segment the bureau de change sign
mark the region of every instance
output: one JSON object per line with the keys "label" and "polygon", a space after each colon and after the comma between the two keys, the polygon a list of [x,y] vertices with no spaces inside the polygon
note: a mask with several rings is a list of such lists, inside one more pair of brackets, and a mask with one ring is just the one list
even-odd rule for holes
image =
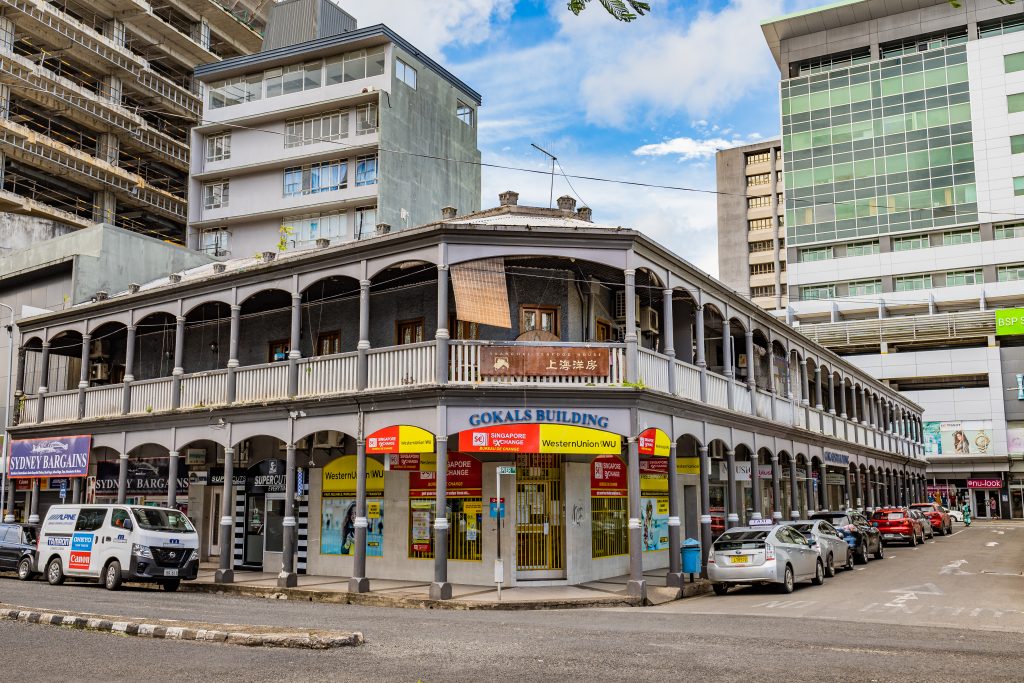
{"label": "bureau de change sign", "polygon": [[35,439],[15,440],[11,441],[9,478],[64,477],[84,477],[88,475],[91,440],[91,434]]}

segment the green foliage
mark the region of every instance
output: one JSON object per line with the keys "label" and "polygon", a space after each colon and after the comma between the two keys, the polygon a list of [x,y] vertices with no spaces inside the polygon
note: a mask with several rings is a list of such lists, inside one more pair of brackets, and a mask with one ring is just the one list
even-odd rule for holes
{"label": "green foliage", "polygon": [[[609,14],[619,21],[628,23],[651,11],[650,3],[639,0],[598,0]],[[577,16],[586,8],[591,0],[568,0],[567,8]]]}
{"label": "green foliage", "polygon": [[278,252],[283,252],[287,250],[288,246],[288,239],[295,233],[295,229],[290,226],[282,225],[279,230],[279,241],[277,246]]}
{"label": "green foliage", "polygon": [[[1000,4],[1006,5],[1010,5],[1015,4],[1016,0],[995,0]],[[949,0],[949,2],[954,8],[958,8],[962,7],[961,3],[957,0]]]}

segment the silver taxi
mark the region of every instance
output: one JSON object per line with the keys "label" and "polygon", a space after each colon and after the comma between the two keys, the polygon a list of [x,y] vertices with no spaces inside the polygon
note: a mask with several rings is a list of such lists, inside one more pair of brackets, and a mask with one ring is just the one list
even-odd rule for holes
{"label": "silver taxi", "polygon": [[789,525],[736,527],[726,531],[714,541],[708,561],[708,576],[717,595],[724,595],[732,585],[754,585],[777,584],[783,593],[792,593],[796,582],[810,581],[815,585],[821,585],[825,577],[824,563],[819,553],[804,536]]}
{"label": "silver taxi", "polygon": [[846,541],[843,533],[839,531],[826,520],[817,519],[815,520],[801,520],[782,522],[782,524],[790,526],[804,536],[818,552],[824,564],[825,577],[835,577],[836,567],[840,566],[847,570],[854,570],[854,555],[853,550]]}

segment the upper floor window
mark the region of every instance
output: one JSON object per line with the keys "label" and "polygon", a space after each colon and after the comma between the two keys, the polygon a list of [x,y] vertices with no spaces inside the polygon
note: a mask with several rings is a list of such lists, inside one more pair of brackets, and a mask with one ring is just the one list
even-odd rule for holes
{"label": "upper floor window", "polygon": [[763,240],[749,243],[749,249],[750,253],[764,252],[773,250],[773,240]]}
{"label": "upper floor window", "polygon": [[377,221],[377,208],[374,206],[370,207],[357,208],[355,212],[355,221],[354,232],[356,239],[361,239],[373,236],[375,233]]}
{"label": "upper floor window", "polygon": [[746,155],[746,164],[750,165],[769,162],[771,159],[771,155],[769,151],[763,151],[765,152],[750,153]]}
{"label": "upper floor window", "polygon": [[307,246],[313,244],[319,238],[336,239],[347,237],[347,215],[344,211],[324,214],[313,214],[286,218],[282,220],[282,228],[289,228],[294,246]]}
{"label": "upper floor window", "polygon": [[287,121],[285,125],[285,148],[292,148],[320,142],[348,138],[349,116],[348,111],[340,111]]}
{"label": "upper floor window", "polygon": [[337,190],[347,188],[347,162],[343,160],[334,160],[285,169],[284,174],[284,196],[289,197]]}
{"label": "upper floor window", "polygon": [[521,307],[520,322],[520,333],[535,331],[547,332],[557,337],[559,333],[558,309],[554,307],[532,306],[525,305]]}
{"label": "upper floor window", "polygon": [[945,232],[942,236],[942,242],[944,246],[965,244],[977,242],[981,241],[980,233],[980,229],[976,229],[969,230]]}
{"label": "upper floor window", "polygon": [[834,255],[833,247],[827,246],[825,247],[802,249],[799,252],[799,258],[800,262],[810,262],[833,259]]}
{"label": "upper floor window", "polygon": [[770,207],[771,203],[771,195],[762,195],[764,196],[750,197],[748,199],[748,209],[767,207]]}
{"label": "upper floor window", "polygon": [[1019,154],[1024,153],[1024,134],[1019,134],[1010,136],[1011,150],[1011,154]]}
{"label": "upper floor window", "polygon": [[322,356],[336,354],[341,352],[341,336],[340,331],[334,330],[335,331],[323,332],[317,335],[315,355]]}
{"label": "upper floor window", "polygon": [[759,218],[755,219],[748,220],[748,229],[753,230],[771,228],[772,226],[772,218]]}
{"label": "upper floor window", "polygon": [[374,103],[368,103],[357,108],[356,113],[356,135],[376,133],[379,124],[378,117],[378,106]]}
{"label": "upper floor window", "polygon": [[1024,176],[1013,177],[1014,196],[1024,196]]}
{"label": "upper floor window", "polygon": [[1008,73],[1024,71],[1024,52],[1018,52],[1016,53],[1004,55],[1004,64],[1005,72]]}
{"label": "upper floor window", "polygon": [[994,231],[994,239],[1009,239],[1019,237],[1024,237],[1024,223],[1012,224],[995,226]]}
{"label": "upper floor window", "polygon": [[229,180],[215,181],[204,183],[204,208],[209,209],[214,209],[228,206],[229,200]]}
{"label": "upper floor window", "polygon": [[418,343],[424,341],[424,318],[420,318],[412,320],[400,321],[396,323],[396,343],[399,345]]}
{"label": "upper floor window", "polygon": [[896,277],[894,281],[894,290],[898,292],[923,290],[932,288],[932,276],[929,274],[924,275],[906,276]]}
{"label": "upper floor window", "polygon": [[206,137],[206,161],[220,161],[230,159],[231,145],[231,132],[211,135]]}
{"label": "upper floor window", "polygon": [[980,284],[984,283],[982,269],[972,269],[970,270],[955,271],[946,273],[945,282],[947,287]]}
{"label": "upper floor window", "polygon": [[893,241],[893,251],[903,251],[927,248],[930,244],[929,239],[927,235],[920,235],[916,236],[895,238]]}
{"label": "upper floor window", "polygon": [[827,285],[805,286],[801,287],[801,299],[805,301],[814,300],[827,300],[836,298],[836,289],[834,284]]}
{"label": "upper floor window", "polygon": [[396,58],[396,77],[401,81],[415,90],[417,86],[417,73],[416,69],[404,61],[400,58]]}
{"label": "upper floor window", "polygon": [[376,184],[377,180],[377,169],[378,161],[376,155],[362,156],[357,158],[357,165],[355,179],[355,186],[364,186]]}
{"label": "upper floor window", "polygon": [[755,264],[751,264],[749,268],[751,275],[756,275],[767,274],[775,272],[774,263],[759,263]]}
{"label": "upper floor window", "polygon": [[456,112],[457,118],[465,124],[471,127],[474,125],[474,111],[472,107],[461,101],[457,101]]}
{"label": "upper floor window", "polygon": [[1018,281],[1024,280],[1024,264],[1017,264],[1013,265],[1001,266],[997,269],[997,279],[999,282]]}
{"label": "upper floor window", "polygon": [[356,51],[333,57],[326,60],[325,69],[325,80],[328,85],[352,81],[384,74],[385,50],[384,45],[380,47]]}
{"label": "upper floor window", "polygon": [[208,105],[211,110],[261,99],[263,88],[263,74],[254,74],[210,83],[208,87]]}
{"label": "upper floor window", "polygon": [[264,74],[266,97],[270,98],[284,94],[290,94],[320,87],[321,83],[322,62],[316,61],[303,64],[291,65],[268,70]]}
{"label": "upper floor window", "polygon": [[1008,113],[1016,113],[1024,111],[1024,93],[1007,94]]}
{"label": "upper floor window", "polygon": [[847,256],[850,257],[879,254],[879,242],[876,240],[872,241],[849,244],[847,247]]}
{"label": "upper floor window", "polygon": [[749,186],[766,185],[770,183],[771,179],[771,173],[763,173],[761,174],[756,174],[747,176],[747,185]]}
{"label": "upper floor window", "polygon": [[868,280],[870,281],[849,282],[848,289],[850,296],[858,296],[876,294],[880,294],[882,290],[881,280]]}
{"label": "upper floor window", "polygon": [[767,286],[763,286],[751,287],[750,292],[750,298],[760,298],[774,296],[775,294],[775,289],[774,285],[769,285]]}
{"label": "upper floor window", "polygon": [[202,231],[200,238],[200,250],[211,256],[218,257],[230,256],[229,243],[231,233],[227,230],[223,228],[211,228]]}

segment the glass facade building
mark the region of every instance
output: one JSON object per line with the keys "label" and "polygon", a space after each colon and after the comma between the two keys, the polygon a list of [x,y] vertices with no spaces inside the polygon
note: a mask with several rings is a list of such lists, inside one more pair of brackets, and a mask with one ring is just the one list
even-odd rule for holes
{"label": "glass facade building", "polygon": [[943,43],[938,47],[868,63],[863,63],[784,80],[781,85],[783,147],[786,151],[785,177],[787,238],[790,246],[864,238],[978,222],[966,45]]}

